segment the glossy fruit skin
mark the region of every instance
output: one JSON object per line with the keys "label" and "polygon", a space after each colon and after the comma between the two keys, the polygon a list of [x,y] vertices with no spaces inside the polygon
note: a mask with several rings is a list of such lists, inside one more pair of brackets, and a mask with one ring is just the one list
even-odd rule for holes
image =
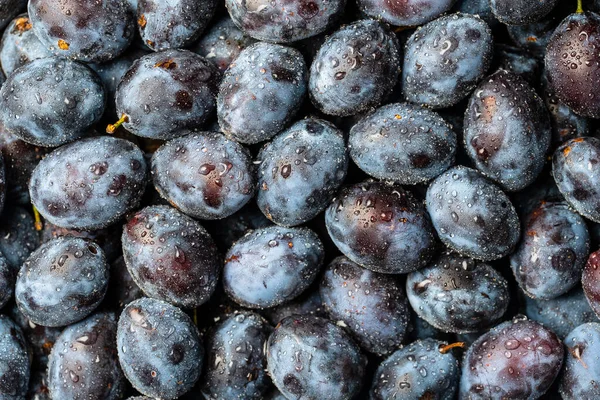
{"label": "glossy fruit skin", "polygon": [[520,235],[520,222],[515,210],[508,197],[498,188],[477,171],[463,166],[458,166],[452,168],[434,180],[427,189],[426,204],[432,223],[442,242],[452,249],[466,256],[480,260],[487,261],[495,260],[510,254],[518,242]]}
{"label": "glossy fruit skin", "polygon": [[422,204],[413,194],[400,186],[381,182],[366,182],[343,188],[325,212],[325,221],[330,237],[343,254],[356,263],[375,272],[392,274],[407,273],[423,267],[433,258],[436,246],[432,225]]}
{"label": "glossy fruit skin", "polygon": [[94,398],[110,400],[120,399],[124,394],[126,381],[118,362],[116,342],[117,318],[111,313],[97,313],[80,322],[67,327],[58,338],[49,357],[48,370],[48,385],[51,397],[57,399],[85,399]]}
{"label": "glossy fruit skin", "polygon": [[418,26],[428,22],[447,12],[452,6],[456,0],[436,0],[432,1],[414,0],[410,0],[402,2],[390,2],[379,0],[359,0],[358,5],[361,11],[369,17],[375,19],[379,19],[391,25],[405,27]]}
{"label": "glossy fruit skin", "polygon": [[97,74],[88,67],[80,63],[56,57],[51,57],[33,61],[15,70],[0,89],[0,101],[3,109],[0,114],[5,129],[27,142],[38,146],[55,147],[72,141],[81,137],[88,132],[93,124],[98,121],[104,112],[105,102],[104,88]]}
{"label": "glossy fruit skin", "polygon": [[529,185],[537,178],[544,166],[551,139],[551,126],[548,113],[542,100],[528,84],[520,77],[504,70],[499,70],[481,83],[472,95],[465,115],[464,132],[464,142],[467,153],[474,165],[485,175],[496,182],[506,191],[518,191]]}
{"label": "glossy fruit skin", "polygon": [[277,326],[281,320],[292,315],[308,315],[327,318],[327,314],[323,306],[318,286],[309,288],[299,296],[294,299],[279,306],[278,306],[261,311],[261,315],[265,316],[273,326]]}
{"label": "glossy fruit skin", "polygon": [[390,94],[397,80],[401,64],[400,49],[396,37],[377,21],[371,20],[359,20],[338,30],[326,39],[314,58],[310,69],[309,92],[312,103],[325,114],[337,116],[347,116],[354,115],[380,105]]}
{"label": "glossy fruit skin", "polygon": [[6,305],[12,297],[13,295],[16,278],[16,272],[8,263],[5,257],[0,253],[0,309]]}
{"label": "glossy fruit skin", "polygon": [[124,214],[137,206],[144,192],[146,175],[146,162],[140,149],[127,140],[104,136],[100,136],[81,140],[56,149],[42,160],[33,172],[30,185],[30,194],[32,202],[46,220],[60,227],[91,230],[104,228],[120,219]]}
{"label": "glossy fruit skin", "polygon": [[442,173],[454,163],[457,144],[456,135],[440,115],[425,108],[408,103],[395,103],[383,106],[358,121],[351,129],[349,139],[349,149],[351,158],[364,172],[378,179],[391,180],[399,184],[412,185],[427,182]]}
{"label": "glossy fruit skin", "polygon": [[565,18],[556,29],[549,42],[545,56],[545,64],[550,85],[558,97],[577,114],[592,118],[600,118],[600,99],[595,90],[595,84],[600,78],[600,67],[595,49],[600,45],[600,15],[593,12],[586,12],[572,14]]}
{"label": "glossy fruit skin", "polygon": [[180,307],[195,308],[206,302],[215,290],[220,270],[220,260],[212,238],[198,222],[169,206],[150,206],[141,210],[130,218],[124,228],[122,238],[124,260],[133,279],[147,296],[165,301]]}
{"label": "glossy fruit skin", "polygon": [[223,17],[214,23],[206,32],[195,45],[192,46],[192,50],[215,64],[221,72],[225,72],[228,68],[245,48],[256,42],[256,40],[252,38],[237,27],[231,18],[227,17]]}
{"label": "glossy fruit skin", "polygon": [[28,384],[30,377],[30,360],[28,354],[27,343],[20,328],[8,317],[4,315],[0,315],[0,395],[2,399],[11,400],[17,400],[24,399],[27,392]]}
{"label": "glossy fruit skin", "polygon": [[243,146],[226,138],[223,134],[214,132],[199,132],[170,140],[159,148],[152,156],[152,179],[158,192],[173,205],[186,214],[199,219],[220,219],[231,215],[240,209],[254,197],[256,182],[252,157]]}
{"label": "glossy fruit skin", "polygon": [[394,398],[408,400],[434,399],[439,400],[451,400],[455,398],[460,374],[459,362],[451,352],[442,353],[438,350],[448,343],[432,339],[425,339],[416,341],[403,348],[396,351],[382,362],[377,369],[370,391],[370,400],[385,400]]}
{"label": "glossy fruit skin", "polygon": [[577,287],[565,294],[550,300],[542,300],[534,299],[528,296],[522,296],[523,313],[530,319],[539,322],[556,333],[559,338],[564,339],[573,329],[582,324],[590,322],[597,322],[598,318],[595,314],[587,300],[581,288]]}
{"label": "glossy fruit skin", "polygon": [[600,360],[599,356],[600,336],[600,324],[596,322],[581,324],[571,331],[564,341],[568,351],[565,354],[564,367],[560,377],[559,390],[562,400],[591,399],[600,397],[600,389],[597,382],[600,380]]}
{"label": "glossy fruit skin", "polygon": [[145,44],[154,51],[161,51],[186,47],[198,39],[209,23],[217,8],[217,0],[211,0],[197,1],[193,0],[139,0],[137,10],[137,23],[140,35]]}
{"label": "glossy fruit skin", "polygon": [[150,397],[158,397],[164,399],[176,399],[191,389],[200,376],[204,356],[204,352],[197,328],[186,314],[174,306],[156,299],[141,298],[127,305],[119,317],[117,332],[117,345],[119,361],[126,377],[137,391]]}
{"label": "glossy fruit skin", "polygon": [[486,329],[499,321],[507,310],[510,298],[508,282],[494,269],[490,265],[453,253],[445,252],[436,261],[424,268],[409,274],[406,281],[406,290],[408,298],[413,310],[422,318],[433,326],[446,332],[465,333],[480,331]]}
{"label": "glossy fruit skin", "polygon": [[275,385],[283,395],[289,398],[300,398],[310,400],[324,399],[331,400],[352,399],[360,390],[365,369],[365,359],[358,347],[344,330],[328,320],[319,317],[293,315],[281,321],[267,342],[267,353],[268,371]]}
{"label": "glossy fruit skin", "polygon": [[401,346],[404,341],[410,315],[405,293],[401,285],[387,275],[379,274],[363,268],[342,256],[334,259],[324,272],[319,289],[323,305],[331,320],[339,326],[345,327],[353,336],[361,347],[370,352],[381,356],[389,354]]}
{"label": "glossy fruit skin", "polygon": [[402,93],[408,101],[434,108],[444,108],[454,105],[467,96],[485,75],[489,67],[493,53],[493,41],[490,27],[480,18],[473,15],[458,13],[439,18],[425,25],[413,33],[406,44],[404,63],[402,74]]}
{"label": "glossy fruit skin", "polygon": [[258,184],[257,203],[262,212],[272,221],[283,226],[295,226],[311,220],[324,210],[331,201],[344,181],[348,166],[348,158],[343,133],[331,123],[311,116],[298,122],[277,136],[263,147],[256,159],[261,162],[258,168]]}
{"label": "glossy fruit skin", "polygon": [[89,62],[98,62],[107,61],[116,57],[124,51],[130,44],[134,33],[134,17],[126,2],[121,0],[102,2],[94,2],[75,0],[30,0],[28,6],[28,12],[36,35],[42,43],[58,56]]}
{"label": "glossy fruit skin", "polygon": [[564,352],[562,344],[556,334],[538,323],[521,317],[501,324],[484,334],[471,345],[466,353],[463,362],[459,393],[461,399],[469,400],[497,398],[525,399],[537,399],[547,391],[558,374],[561,368]]}
{"label": "glossy fruit skin", "polygon": [[40,325],[54,327],[69,325],[86,317],[100,304],[107,290],[109,275],[109,269],[103,252],[99,246],[93,242],[79,238],[69,237],[64,237],[52,240],[42,245],[26,260],[18,274],[15,290],[15,298],[20,311],[33,322]]}
{"label": "glossy fruit skin", "polygon": [[259,42],[245,48],[228,68],[220,85],[217,101],[217,113],[220,128],[225,134],[242,143],[253,144],[272,138],[289,124],[303,102],[307,90],[308,70],[301,53],[293,48],[269,43]]}
{"label": "glossy fruit skin", "polygon": [[133,134],[143,137],[166,140],[187,134],[186,129],[197,129],[209,120],[215,109],[215,100],[220,77],[220,73],[214,64],[199,55],[186,50],[168,50],[144,56],[135,61],[123,77],[117,88],[115,100],[118,116],[127,115],[127,122],[123,123],[123,127]]}
{"label": "glossy fruit skin", "polygon": [[223,273],[223,283],[226,293],[237,303],[248,308],[267,308],[277,306],[296,297],[306,289],[315,279],[321,268],[324,255],[323,246],[318,236],[308,228],[284,228],[276,226],[251,231],[235,243],[227,253]]}
{"label": "glossy fruit skin", "polygon": [[550,299],[560,296],[576,286],[580,279],[581,273],[589,255],[589,235],[584,219],[576,213],[565,203],[544,203],[532,211],[524,222],[524,229],[521,241],[515,251],[510,257],[510,263],[517,282],[522,290],[530,297],[541,299]]}
{"label": "glossy fruit skin", "polygon": [[598,318],[600,318],[600,251],[596,251],[591,254],[590,255],[582,273],[582,284],[584,293],[591,307]]}
{"label": "glossy fruit skin", "polygon": [[9,76],[14,70],[31,61],[42,58],[50,57],[52,54],[39,40],[35,34],[30,20],[27,14],[21,14],[11,21],[4,31],[0,45],[0,64],[5,75]]}
{"label": "glossy fruit skin", "polygon": [[310,1],[292,0],[280,3],[274,3],[264,0],[260,0],[252,3],[241,0],[226,0],[225,5],[233,22],[243,31],[250,36],[261,41],[277,43],[289,43],[308,38],[324,32],[335,24],[343,12],[346,4],[346,0],[318,0]]}
{"label": "glossy fruit skin", "polygon": [[534,2],[531,2],[527,0],[490,0],[490,4],[492,11],[498,20],[507,25],[521,25],[537,21],[539,20],[551,12],[559,0],[542,0]]}
{"label": "glossy fruit skin", "polygon": [[206,367],[201,383],[201,393],[208,399],[252,399],[261,400],[266,392],[271,388],[271,381],[265,370],[266,366],[266,358],[264,352],[264,345],[272,329],[266,320],[253,312],[242,311],[227,318],[214,327],[205,339],[206,357]]}

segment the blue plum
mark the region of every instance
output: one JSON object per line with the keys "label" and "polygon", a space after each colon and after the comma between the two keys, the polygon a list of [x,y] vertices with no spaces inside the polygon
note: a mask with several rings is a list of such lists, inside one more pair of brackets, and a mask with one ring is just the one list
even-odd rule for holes
{"label": "blue plum", "polygon": [[358,0],[358,6],[362,12],[371,18],[379,19],[391,25],[405,27],[419,26],[434,19],[448,11],[453,5],[456,0],[415,0],[395,1],[373,0]]}
{"label": "blue plum", "polygon": [[127,212],[138,206],[145,188],[146,172],[146,162],[140,149],[128,140],[102,136],[85,139],[66,145],[55,150],[43,159],[34,170],[29,187],[32,202],[46,220],[60,227],[92,230],[106,227],[117,221]]}
{"label": "blue plum", "polygon": [[310,69],[309,92],[312,103],[323,113],[336,116],[347,116],[354,115],[380,105],[391,93],[397,81],[401,64],[400,50],[396,37],[377,21],[371,20],[361,20],[341,28],[326,39],[314,58]]}
{"label": "blue plum", "polygon": [[434,20],[413,33],[406,44],[404,63],[402,74],[402,92],[407,100],[414,103],[427,105],[432,108],[445,108],[456,104],[470,93],[484,76],[488,69],[493,55],[493,38],[489,27],[479,16],[457,13]]}
{"label": "blue plum", "polygon": [[146,295],[183,307],[194,308],[206,302],[215,290],[220,270],[220,259],[215,245],[209,234],[198,222],[169,206],[150,206],[139,211],[130,218],[124,228],[122,238],[124,260],[133,279]]}
{"label": "blue plum", "polygon": [[362,118],[350,129],[349,146],[350,155],[359,168],[375,178],[395,181],[400,184],[411,185],[427,182],[442,173],[454,163],[457,144],[456,135],[440,115],[425,108],[407,103],[397,103],[384,106]]}
{"label": "blue plum", "polygon": [[0,217],[0,251],[5,257],[7,262],[16,273],[30,254],[39,246],[40,242],[39,235],[35,228],[35,223],[33,217],[24,209],[20,207],[7,207]]}
{"label": "blue plum", "polygon": [[331,320],[336,322],[338,326],[346,327],[363,349],[378,355],[387,355],[400,347],[405,338],[410,314],[404,290],[401,285],[390,276],[373,272],[362,267],[342,256],[333,260],[324,272],[319,289],[323,305]]}
{"label": "blue plum", "polygon": [[262,41],[280,43],[287,43],[309,38],[324,32],[339,20],[346,4],[346,0],[287,0],[276,3],[265,0],[258,0],[250,3],[244,0],[225,0],[225,4],[234,23],[243,31],[250,36]]}
{"label": "blue plum", "polygon": [[511,253],[518,242],[520,235],[520,222],[514,207],[506,194],[477,171],[463,166],[458,166],[452,168],[434,180],[427,189],[426,205],[434,227],[443,243],[452,249],[466,256],[485,261],[489,261],[501,258]]}
{"label": "blue plum", "polygon": [[28,354],[27,343],[20,328],[8,317],[4,315],[0,315],[0,397],[4,400],[19,400],[24,399],[27,392],[30,375],[30,360]]}
{"label": "blue plum", "polygon": [[209,120],[214,112],[216,105],[215,100],[217,93],[220,73],[216,66],[201,56],[186,50],[167,50],[146,55],[136,60],[125,74],[117,87],[115,100],[117,113],[121,118],[117,124],[108,127],[107,131],[112,131],[120,124],[131,133],[143,137],[166,140],[187,134],[187,129],[196,130]]}
{"label": "blue plum", "polygon": [[140,35],[145,44],[154,51],[161,51],[186,47],[198,39],[209,23],[217,8],[217,0],[139,0],[137,6],[137,22]]}
{"label": "blue plum", "polygon": [[204,356],[204,352],[197,328],[189,317],[178,308],[160,300],[141,298],[127,305],[119,318],[116,341],[119,361],[123,372],[134,388],[144,395],[168,400],[178,398],[192,388],[200,376]]}
{"label": "blue plum", "polygon": [[597,223],[600,221],[600,139],[592,137],[573,138],[566,142],[555,151],[552,159],[553,175],[559,190],[570,205],[581,215]]}
{"label": "blue plum", "polygon": [[101,80],[95,72],[83,64],[55,57],[49,57],[32,61],[15,70],[0,89],[0,102],[2,106],[0,114],[5,130],[17,136],[26,142],[45,147],[55,147],[77,139],[88,133],[93,124],[101,118],[105,105],[105,93]]}
{"label": "blue plum", "polygon": [[52,399],[88,399],[93,398],[111,400],[121,399],[126,389],[126,381],[118,361],[116,343],[117,320],[115,316],[109,313],[97,313],[80,322],[67,327],[58,338],[49,356],[47,384]]}
{"label": "blue plum", "polygon": [[413,194],[400,186],[379,182],[367,182],[345,187],[327,209],[325,215],[325,222],[331,239],[344,255],[358,264],[375,272],[392,274],[407,273],[423,267],[433,258],[436,246],[432,225],[422,204]]}
{"label": "blue plum", "polygon": [[498,21],[492,12],[489,2],[489,0],[457,0],[452,10],[467,14],[471,14],[480,16],[491,28],[495,28],[500,25]]}
{"label": "blue plum", "polygon": [[586,323],[578,326],[571,331],[565,339],[564,343],[568,351],[565,355],[564,367],[560,377],[559,390],[561,396],[563,400],[595,399],[600,397],[600,387],[598,383],[600,379],[600,324],[596,322],[592,323]]}
{"label": "blue plum", "polygon": [[152,156],[152,177],[156,190],[173,205],[186,214],[199,219],[219,219],[230,216],[251,200],[254,195],[256,182],[251,155],[243,146],[226,138],[223,134],[214,132],[199,132],[170,140],[159,148]]}
{"label": "blue plum", "polygon": [[104,254],[100,247],[93,242],[79,238],[69,237],[62,237],[50,241],[42,245],[26,260],[18,274],[15,290],[15,298],[20,311],[35,324],[52,327],[69,325],[86,317],[100,304],[108,288],[109,270]]}
{"label": "blue plum", "polygon": [[565,293],[578,284],[585,264],[589,254],[589,235],[584,219],[576,213],[565,203],[556,203],[550,202],[541,204],[529,214],[524,222],[521,242],[514,252],[510,257],[510,263],[517,282],[523,291],[530,297],[541,299],[552,299]]}
{"label": "blue plum", "polygon": [[31,0],[28,4],[28,12],[34,31],[41,42],[56,55],[88,62],[98,62],[107,61],[116,57],[126,49],[133,39],[135,28],[134,16],[125,1],[108,1],[52,0]]}
{"label": "blue plum", "polygon": [[504,322],[483,335],[470,346],[463,360],[459,394],[460,399],[475,400],[508,398],[518,400],[538,399],[547,391],[559,373],[563,360],[564,352],[562,344],[556,334],[539,323],[519,317],[511,321]]}
{"label": "blue plum", "polygon": [[527,0],[490,0],[491,9],[498,20],[507,25],[522,25],[538,21],[551,12],[559,0],[541,0],[534,2]]}
{"label": "blue plum", "polygon": [[531,184],[543,169],[551,139],[551,125],[548,113],[542,100],[528,84],[519,76],[504,70],[499,70],[481,83],[470,98],[464,121],[464,142],[467,154],[477,169],[508,191],[518,191]]}
{"label": "blue plum", "polygon": [[429,399],[436,400],[454,400],[457,389],[460,373],[459,363],[456,357],[450,352],[444,350],[447,344],[433,339],[425,339],[414,342],[395,352],[383,361],[378,367],[371,387],[370,400],[386,400],[390,399],[419,400]]}
{"label": "blue plum", "polygon": [[350,399],[357,395],[362,385],[366,361],[358,347],[344,330],[328,320],[319,317],[294,315],[286,318],[280,322],[269,338],[266,349],[268,365],[267,369],[275,385],[286,398],[313,400],[327,399],[332,400]]}
{"label": "blue plum", "polygon": [[477,332],[489,327],[498,322],[507,310],[510,298],[508,282],[495,270],[490,265],[453,253],[448,252],[442,254],[435,262],[424,268],[409,274],[406,281],[406,290],[408,298],[413,310],[422,318],[434,327],[447,332],[462,333]]}
{"label": "blue plum", "polygon": [[271,387],[271,381],[265,370],[266,366],[266,356],[264,352],[264,346],[272,329],[264,319],[255,313],[243,311],[235,314],[220,322],[210,331],[205,340],[206,356],[206,364],[205,371],[201,380],[201,393],[208,399],[234,399],[261,400],[265,394]]}
{"label": "blue plum", "polygon": [[240,52],[234,63],[228,68],[220,85],[217,101],[217,114],[220,127],[225,134],[242,143],[257,143],[271,138],[285,128],[297,112],[303,101],[307,90],[308,70],[301,53],[295,48],[260,42],[249,46]]}
{"label": "blue plum", "polygon": [[34,60],[49,57],[53,54],[39,41],[32,28],[32,24],[27,14],[21,14],[11,21],[4,31],[0,45],[0,64],[5,75],[8,76],[15,70],[25,64]]}
{"label": "blue plum", "polygon": [[311,117],[298,122],[277,136],[263,147],[257,157],[258,167],[258,184],[257,203],[262,212],[272,221],[283,226],[295,226],[306,222],[314,218],[326,208],[337,192],[345,178],[348,165],[348,157],[342,132],[330,123]]}
{"label": "blue plum", "polygon": [[318,236],[308,228],[284,228],[276,226],[253,230],[235,243],[227,253],[223,273],[223,283],[226,293],[235,301],[244,307],[253,308],[267,308],[277,306],[296,297],[304,291],[315,279],[320,270],[324,256],[323,246]]}

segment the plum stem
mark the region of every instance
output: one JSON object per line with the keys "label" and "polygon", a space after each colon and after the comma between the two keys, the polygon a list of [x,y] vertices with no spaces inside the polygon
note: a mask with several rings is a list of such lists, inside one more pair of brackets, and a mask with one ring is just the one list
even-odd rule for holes
{"label": "plum stem", "polygon": [[39,212],[35,206],[32,206],[33,210],[34,217],[35,223],[35,227],[36,231],[40,231],[43,229],[43,225],[41,217]]}
{"label": "plum stem", "polygon": [[576,13],[578,13],[580,14],[584,12],[583,7],[583,0],[577,0],[577,8]]}
{"label": "plum stem", "polygon": [[118,121],[113,124],[109,124],[106,129],[106,132],[110,134],[113,134],[117,128],[121,126],[123,123],[128,122],[129,119],[127,115],[126,114],[122,114],[120,119]]}
{"label": "plum stem", "polygon": [[463,350],[466,346],[466,343],[464,342],[457,342],[446,345],[441,345],[439,348],[439,352],[443,354],[445,354],[454,348],[463,348]]}

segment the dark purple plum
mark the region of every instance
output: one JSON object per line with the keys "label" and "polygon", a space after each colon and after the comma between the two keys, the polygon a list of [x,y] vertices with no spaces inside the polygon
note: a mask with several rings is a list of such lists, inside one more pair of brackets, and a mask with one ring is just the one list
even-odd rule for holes
{"label": "dark purple plum", "polygon": [[250,232],[236,242],[227,253],[223,273],[223,283],[226,293],[236,302],[244,307],[261,309],[277,306],[298,296],[312,284],[320,270],[324,256],[323,246],[318,236],[308,228],[285,228],[274,226],[255,230]]}
{"label": "dark purple plum", "polygon": [[235,399],[262,400],[267,391],[271,390],[271,381],[266,372],[266,356],[264,352],[264,346],[272,329],[266,320],[254,313],[244,311],[231,316],[220,322],[210,331],[205,340],[206,356],[206,365],[201,384],[201,392],[206,399]]}
{"label": "dark purple plum", "polygon": [[431,223],[421,202],[411,193],[400,186],[379,182],[366,182],[344,188],[325,212],[325,222],[331,239],[344,255],[358,264],[375,272],[392,274],[407,273],[423,267],[433,258],[436,242]]}
{"label": "dark purple plum", "polygon": [[221,72],[225,72],[227,69],[239,55],[241,51],[255,42],[256,40],[247,35],[236,26],[232,19],[228,17],[225,17],[220,19],[211,26],[196,44],[192,46],[192,50],[211,61],[218,67]]}
{"label": "dark purple plum", "polygon": [[394,181],[400,184],[411,185],[427,182],[442,173],[454,163],[457,144],[456,135],[440,115],[425,108],[407,103],[396,103],[384,106],[361,119],[351,129],[349,139],[349,149],[350,155],[359,168],[375,178]]}
{"label": "dark purple plum", "polygon": [[133,39],[135,28],[134,16],[125,1],[118,0],[112,1],[50,0],[30,0],[28,4],[28,12],[35,33],[39,40],[57,56],[75,59],[87,62],[98,62],[107,61],[120,55],[129,45]]}
{"label": "dark purple plum", "polygon": [[243,0],[225,0],[225,4],[234,23],[249,36],[262,41],[278,43],[287,43],[309,38],[324,32],[336,24],[344,10],[346,2],[345,0],[287,0],[275,3],[265,0],[250,2]]}
{"label": "dark purple plum", "polygon": [[598,322],[598,318],[590,306],[582,290],[578,287],[565,294],[550,300],[544,300],[534,299],[528,296],[523,296],[522,305],[523,313],[530,319],[538,322],[555,332],[559,338],[563,339],[574,329],[579,325],[590,322]]}
{"label": "dark purple plum", "polygon": [[520,224],[518,216],[511,202],[504,192],[485,178],[482,174],[475,170],[460,165],[449,170],[434,180],[427,189],[426,205],[434,227],[443,243],[452,249],[466,256],[485,261],[489,261],[501,258],[511,253],[518,242],[520,235]]}
{"label": "dark purple plum", "polygon": [[301,53],[296,49],[275,44],[260,42],[249,46],[240,52],[234,63],[228,68],[220,85],[217,101],[217,114],[220,127],[225,134],[242,143],[254,144],[269,139],[281,131],[289,124],[303,102],[307,90],[308,70]]}
{"label": "dark purple plum", "polygon": [[391,93],[397,81],[401,64],[400,48],[396,37],[377,21],[371,20],[360,20],[343,27],[328,37],[318,51],[310,68],[309,93],[313,104],[323,113],[336,116],[350,116],[366,111],[381,104]]}
{"label": "dark purple plum", "polygon": [[593,12],[578,12],[570,15],[557,27],[549,41],[545,55],[545,65],[550,86],[559,99],[572,109],[576,113],[585,117],[600,118],[600,98],[596,91],[596,84],[600,79],[600,58],[596,50],[600,45],[600,15]]}
{"label": "dark purple plum", "polygon": [[217,0],[212,0],[137,0],[137,22],[140,35],[145,44],[154,51],[161,51],[169,49],[176,49],[186,47],[199,38],[209,23],[217,8]]}
{"label": "dark purple plum", "polygon": [[250,153],[241,145],[226,138],[223,134],[214,132],[199,132],[170,140],[158,149],[152,157],[152,177],[156,190],[175,207],[194,218],[203,219],[220,219],[231,215],[240,209],[253,198],[256,185],[253,162]]}
{"label": "dark purple plum", "polygon": [[375,400],[401,399],[406,400],[453,400],[457,391],[460,373],[459,361],[451,352],[443,349],[448,347],[446,343],[432,339],[425,339],[416,341],[392,354],[381,363],[378,368],[371,386],[370,399]]}
{"label": "dark purple plum", "polygon": [[85,139],[63,146],[53,151],[40,162],[33,172],[30,185],[30,194],[32,202],[44,218],[58,227],[91,230],[104,228],[117,221],[127,212],[136,207],[140,201],[145,188],[146,170],[146,162],[140,149],[128,140],[102,136]]}
{"label": "dark purple plum", "polygon": [[95,72],[83,64],[56,57],[49,57],[32,61],[15,70],[9,77],[0,90],[1,117],[5,130],[32,144],[47,147],[56,147],[84,136],[101,117],[105,107],[105,93],[101,80]]}
{"label": "dark purple plum", "polygon": [[448,11],[453,5],[456,0],[410,0],[396,1],[374,0],[358,0],[358,5],[361,11],[370,18],[379,19],[391,25],[405,27],[419,26],[434,19]]}
{"label": "dark purple plum", "polygon": [[522,239],[515,251],[510,257],[510,263],[517,282],[523,291],[530,297],[540,299],[550,299],[560,296],[574,287],[579,283],[582,271],[589,254],[589,234],[584,219],[576,213],[565,203],[556,203],[551,202],[542,204],[531,212],[524,221]]}
{"label": "dark purple plum", "polygon": [[566,142],[555,151],[552,159],[553,175],[559,190],[570,205],[581,215],[597,223],[600,221],[600,139],[589,137],[573,138]]}
{"label": "dark purple plum", "polygon": [[198,222],[169,206],[151,206],[141,210],[130,218],[124,228],[122,238],[124,260],[133,279],[146,295],[186,308],[195,308],[206,302],[215,290],[220,270],[220,258],[213,240],[207,232]]}
{"label": "dark purple plum", "polygon": [[326,318],[327,315],[323,306],[318,287],[310,288],[294,299],[281,305],[262,311],[261,314],[265,316],[274,327],[283,319],[292,315],[309,315]]}
{"label": "dark purple plum", "polygon": [[539,0],[535,1],[525,0],[490,0],[491,9],[493,13],[499,21],[507,25],[522,25],[538,21],[551,12],[559,0]]}
{"label": "dark purple plum", "polygon": [[28,389],[28,385],[30,377],[30,360],[28,354],[27,343],[20,328],[8,317],[4,315],[0,315],[0,397],[4,400],[19,400],[24,399]]}
{"label": "dark purple plum", "polygon": [[40,241],[38,232],[36,231],[34,218],[24,209],[20,207],[7,207],[0,217],[0,253],[4,254],[7,262],[16,274],[24,262],[34,250],[38,248]]}
{"label": "dark purple plum", "polygon": [[600,318],[600,251],[596,251],[590,255],[582,273],[582,284],[584,293],[592,309],[598,318]]}
{"label": "dark purple plum", "polygon": [[468,350],[463,361],[459,397],[466,400],[503,399],[527,400],[540,398],[549,388],[560,371],[564,354],[563,346],[556,334],[539,323],[519,317],[497,326],[477,339]]}
{"label": "dark purple plum", "polygon": [[8,76],[15,70],[25,64],[34,60],[49,57],[53,54],[39,41],[32,28],[32,24],[27,14],[21,14],[11,21],[4,31],[0,45],[0,64],[5,75]]}
{"label": "dark purple plum", "polygon": [[135,282],[128,270],[123,257],[121,256],[110,264],[110,284],[105,298],[104,303],[110,310],[114,310],[121,312],[124,307],[131,302],[144,296],[143,292]]}
{"label": "dark purple plum", "polygon": [[353,336],[361,347],[368,351],[377,355],[387,355],[399,348],[405,339],[410,313],[405,293],[401,285],[393,278],[388,275],[380,274],[363,268],[343,256],[333,260],[325,270],[319,289],[323,305],[331,320],[339,326],[345,327]]}
{"label": "dark purple plum", "polygon": [[559,381],[559,391],[563,400],[595,399],[600,397],[600,387],[598,383],[600,379],[600,325],[598,322],[581,324],[572,330],[565,339],[564,343],[568,351],[565,354],[564,366]]}
{"label": "dark purple plum", "polygon": [[16,271],[8,263],[5,257],[0,253],[0,308],[4,307],[12,297],[13,295],[16,278]]}
{"label": "dark purple plum", "polygon": [[141,298],[127,305],[119,318],[117,332],[117,345],[119,361],[126,377],[135,389],[141,393],[153,398],[157,397],[166,400],[175,399],[192,389],[200,375],[204,357],[204,352],[198,330],[189,317],[178,308],[160,300]]}
{"label": "dark purple plum", "polygon": [[402,90],[406,99],[411,102],[428,106],[432,108],[443,108],[453,106],[468,95],[486,74],[493,55],[493,38],[489,27],[479,16],[457,13],[434,20],[413,33],[406,44],[404,63],[402,74]]}
{"label": "dark purple plum", "polygon": [[64,237],[52,240],[42,245],[26,260],[18,274],[15,290],[15,298],[20,311],[35,324],[52,327],[69,325],[86,317],[100,304],[107,290],[109,275],[109,269],[102,249],[95,243],[84,239],[71,237]]}
{"label": "dark purple plum", "polygon": [[113,131],[119,124],[135,135],[149,138],[166,140],[187,134],[187,129],[198,130],[214,113],[220,73],[216,66],[203,57],[186,50],[167,50],[146,55],[136,60],[125,74],[117,87],[115,100],[117,113],[121,118],[117,123],[108,127],[107,131]]}
{"label": "dark purple plum", "polygon": [[327,207],[344,181],[348,165],[348,158],[343,133],[333,125],[323,120],[309,117],[296,123],[264,146],[257,157],[258,167],[258,184],[257,203],[262,212],[272,221],[283,226],[295,226],[313,219]]}
{"label": "dark purple plum", "polygon": [[476,332],[487,328],[498,322],[507,310],[510,298],[508,282],[495,270],[490,265],[453,253],[448,252],[442,254],[436,261],[424,268],[409,274],[406,281],[406,290],[409,302],[417,315],[436,328],[446,332],[463,333]]}
{"label": "dark purple plum", "polygon": [[267,369],[275,385],[287,399],[325,399],[338,400],[355,398],[362,387],[366,361],[359,348],[344,330],[328,320],[319,317],[294,315],[286,318],[280,322],[269,338],[266,349],[268,365]]}
{"label": "dark purple plum", "polygon": [[49,357],[47,383],[51,398],[56,399],[99,399],[114,400],[121,399],[126,389],[126,381],[118,362],[116,343],[117,320],[115,316],[109,313],[97,313],[80,322],[67,327],[58,338]]}

